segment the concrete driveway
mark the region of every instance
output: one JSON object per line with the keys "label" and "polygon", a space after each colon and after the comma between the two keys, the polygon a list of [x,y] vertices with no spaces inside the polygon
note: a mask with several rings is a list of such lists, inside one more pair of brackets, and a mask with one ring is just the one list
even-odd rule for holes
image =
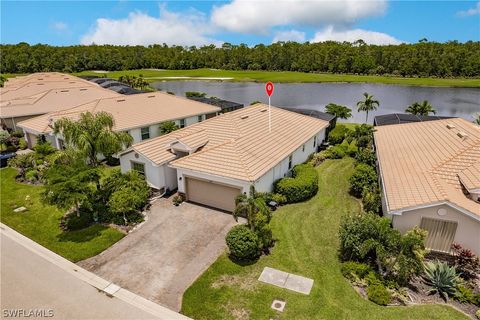
{"label": "concrete driveway", "polygon": [[77,263],[82,267],[98,275],[148,299],[177,311],[181,309],[181,300],[184,292],[216,259],[223,251],[225,247],[225,235],[236,223],[232,215],[224,213],[189,203],[184,203],[178,207],[173,206],[171,199],[160,199],[153,204],[149,213],[147,221],[139,228],[102,253],[96,256]]}

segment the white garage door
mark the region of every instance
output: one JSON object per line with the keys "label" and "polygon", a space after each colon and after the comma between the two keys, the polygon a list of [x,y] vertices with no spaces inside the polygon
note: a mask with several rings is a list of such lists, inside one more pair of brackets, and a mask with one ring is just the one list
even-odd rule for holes
{"label": "white garage door", "polygon": [[242,192],[239,188],[216,183],[209,181],[192,178],[188,177],[186,181],[187,188],[186,193],[187,200],[193,202],[209,206],[223,210],[233,212],[235,208],[235,197]]}

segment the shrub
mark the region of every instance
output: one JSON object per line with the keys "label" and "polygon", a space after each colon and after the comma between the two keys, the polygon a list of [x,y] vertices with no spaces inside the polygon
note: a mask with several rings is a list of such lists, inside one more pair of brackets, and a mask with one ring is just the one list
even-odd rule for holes
{"label": "shrub", "polygon": [[473,289],[470,288],[463,285],[459,285],[456,287],[456,291],[453,297],[455,300],[461,303],[470,303],[474,304],[476,303],[475,299],[475,295]]}
{"label": "shrub", "polygon": [[38,178],[37,171],[34,169],[29,169],[29,170],[25,172],[25,179],[30,182],[34,182],[38,180]]}
{"label": "shrub", "polygon": [[16,130],[12,132],[11,132],[10,136],[18,138],[20,138],[24,137],[24,134],[22,130]]}
{"label": "shrub", "polygon": [[308,163],[314,167],[319,165],[328,158],[327,155],[327,151],[325,150],[322,151],[314,154],[313,155]]}
{"label": "shrub", "polygon": [[371,271],[372,273],[372,268],[367,264],[352,261],[348,261],[343,263],[342,262],[341,271],[344,277],[350,280],[354,281],[358,279],[364,279]]}
{"label": "shrub", "polygon": [[287,198],[283,195],[277,193],[267,192],[256,192],[255,195],[255,197],[262,198],[265,202],[267,204],[271,201],[273,201],[279,204],[283,204],[287,203]]}
{"label": "shrub", "polygon": [[480,309],[478,309],[475,314],[477,319],[480,319]]}
{"label": "shrub", "polygon": [[332,146],[325,150],[324,150],[326,158],[329,159],[340,159],[346,156],[346,150],[345,146],[339,145],[335,145],[337,146]]}
{"label": "shrub", "polygon": [[20,138],[19,143],[19,148],[23,150],[27,148],[28,146],[26,141],[25,138],[21,137],[23,138]]}
{"label": "shrub", "polygon": [[366,212],[379,213],[381,206],[381,197],[379,189],[375,186],[374,186],[373,190],[365,188],[364,189],[362,193],[362,200],[363,208]]}
{"label": "shrub", "polygon": [[455,244],[455,242],[452,246],[453,253],[455,264],[455,266],[459,273],[461,277],[468,281],[469,280],[473,280],[477,278],[480,273],[480,260],[471,250],[463,248],[460,244]]}
{"label": "shrub", "polygon": [[306,200],[314,196],[318,190],[318,173],[313,166],[306,164],[301,164],[293,167],[292,177],[287,177],[280,180],[275,183],[275,192],[286,197],[287,203],[292,203]]}
{"label": "shrub", "polygon": [[184,199],[183,195],[179,194],[176,194],[172,199],[172,201],[175,206],[179,206],[185,199]]}
{"label": "shrub", "polygon": [[370,166],[375,167],[376,163],[376,156],[374,151],[368,148],[361,148],[356,152],[355,157],[357,164],[362,163],[363,163]]}
{"label": "shrub", "polygon": [[439,262],[438,260],[435,262],[427,262],[425,265],[425,272],[424,279],[425,283],[431,287],[428,294],[438,293],[443,299],[447,300],[449,296],[453,296],[456,292],[456,288],[459,284],[459,280],[456,272],[455,267],[450,267],[446,262]]}
{"label": "shrub", "polygon": [[400,285],[405,285],[412,276],[421,274],[423,267],[422,261],[425,254],[424,241],[426,236],[426,232],[418,228],[408,231],[403,237],[399,231],[391,228],[389,219],[369,213],[352,216],[348,216],[342,221],[339,233],[340,239],[340,255],[343,261],[351,260],[368,264],[375,267],[377,271],[381,273],[384,278],[394,281]]}
{"label": "shrub", "polygon": [[70,213],[62,217],[60,224],[61,229],[64,231],[70,231],[79,230],[87,227],[92,224],[93,220],[93,218],[92,213],[81,209],[79,217],[78,215],[74,213]]}
{"label": "shrub", "polygon": [[371,188],[372,186],[377,184],[378,179],[377,174],[374,168],[363,163],[358,165],[357,165],[352,176],[351,176],[349,180],[350,184],[350,191],[353,195],[357,197],[361,197],[363,192],[365,188]]}
{"label": "shrub", "polygon": [[379,283],[376,283],[369,285],[367,289],[367,295],[369,300],[379,305],[386,305],[390,303],[392,297],[391,293],[383,284]]}
{"label": "shrub", "polygon": [[38,159],[42,159],[49,155],[54,153],[57,151],[50,143],[46,142],[41,142],[43,143],[37,143],[34,147],[35,154]]}
{"label": "shrub", "polygon": [[331,130],[328,136],[328,141],[331,145],[335,145],[340,143],[352,132],[346,126],[341,124],[337,124],[335,128]]}
{"label": "shrub", "polygon": [[227,234],[226,238],[226,242],[230,252],[231,257],[237,260],[243,261],[247,261],[256,259],[259,255],[259,241],[257,235],[246,226],[244,225],[237,225],[232,228]]}

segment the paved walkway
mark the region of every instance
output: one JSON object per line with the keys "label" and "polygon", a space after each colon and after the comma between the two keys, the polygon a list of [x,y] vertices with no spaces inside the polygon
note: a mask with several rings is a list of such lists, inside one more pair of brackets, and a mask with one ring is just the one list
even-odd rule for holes
{"label": "paved walkway", "polygon": [[[34,313],[41,314],[52,319],[169,319],[187,320],[188,318],[136,295],[124,289],[116,287],[109,282],[83,269],[25,237],[7,226],[0,224],[1,256],[1,308],[2,318],[27,319],[40,318],[27,315]],[[103,291],[107,288],[114,289],[110,297]]]}
{"label": "paved walkway", "polygon": [[173,206],[171,199],[158,199],[152,206],[147,221],[139,228],[99,255],[77,263],[90,271],[148,299],[166,306],[174,310],[180,310],[183,293],[218,257],[225,250],[225,235],[236,222],[231,215],[189,203],[184,203],[178,207]]}

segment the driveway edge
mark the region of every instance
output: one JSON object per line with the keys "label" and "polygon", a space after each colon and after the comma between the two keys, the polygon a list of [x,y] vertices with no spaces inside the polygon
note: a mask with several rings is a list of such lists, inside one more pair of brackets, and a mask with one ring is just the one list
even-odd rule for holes
{"label": "driveway edge", "polygon": [[39,256],[53,264],[82,281],[94,287],[101,292],[103,292],[109,296],[117,298],[155,316],[160,319],[186,320],[191,319],[181,314],[164,307],[122,288],[118,288],[115,292],[109,293],[108,287],[116,286],[108,281],[80,267],[72,262],[49,250],[39,244],[28,238],[2,223],[0,223],[0,233],[6,236],[29,250]]}

